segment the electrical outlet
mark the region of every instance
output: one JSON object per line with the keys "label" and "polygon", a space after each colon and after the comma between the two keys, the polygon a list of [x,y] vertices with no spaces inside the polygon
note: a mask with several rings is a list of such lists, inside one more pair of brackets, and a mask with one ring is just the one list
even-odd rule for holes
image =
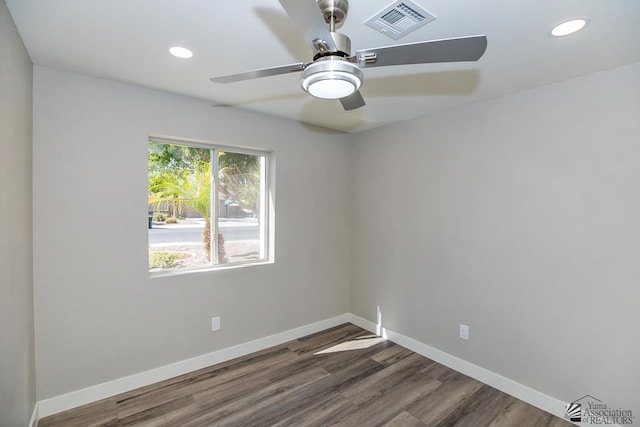
{"label": "electrical outlet", "polygon": [[465,340],[469,340],[469,326],[462,324],[460,324],[459,327],[459,336],[460,338]]}
{"label": "electrical outlet", "polygon": [[212,331],[217,331],[221,329],[220,321],[220,317],[213,317],[211,320],[211,325]]}

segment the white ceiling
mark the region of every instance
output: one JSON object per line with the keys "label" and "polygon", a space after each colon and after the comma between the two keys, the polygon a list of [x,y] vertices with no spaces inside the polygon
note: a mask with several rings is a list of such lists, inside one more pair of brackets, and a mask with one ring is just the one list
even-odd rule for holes
{"label": "white ceiling", "polygon": [[[209,100],[215,105],[229,105],[262,112],[342,131],[355,132],[424,115],[447,108],[495,97],[634,62],[640,61],[640,0],[457,0],[414,0],[421,6],[436,16],[436,20],[397,41],[391,39],[364,25],[364,21],[392,2],[388,0],[351,0],[349,16],[340,31],[351,37],[353,50],[427,40],[484,34],[488,37],[488,49],[479,62],[382,67],[365,69],[365,82],[361,91],[368,105],[360,109],[345,113],[339,102],[315,99],[300,91],[298,73],[224,85],[209,82],[209,77],[311,60],[307,45],[277,0],[58,0],[5,0],[34,63]],[[552,38],[547,35],[554,24],[576,16],[588,17],[592,22],[585,30],[568,37]],[[168,48],[173,45],[185,46],[195,51],[193,60],[181,60],[168,55]]]}

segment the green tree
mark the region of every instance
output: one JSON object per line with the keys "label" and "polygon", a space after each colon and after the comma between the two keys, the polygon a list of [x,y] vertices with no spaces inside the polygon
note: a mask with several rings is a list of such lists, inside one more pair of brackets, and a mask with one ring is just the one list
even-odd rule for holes
{"label": "green tree", "polygon": [[192,170],[184,169],[179,171],[169,170],[156,176],[153,185],[150,181],[150,190],[149,203],[154,207],[164,202],[169,201],[190,207],[199,213],[206,220],[202,238],[203,245],[209,261],[211,252],[211,205],[210,201],[211,187],[211,171],[210,162],[197,160],[191,164]]}
{"label": "green tree", "polygon": [[218,184],[218,190],[226,200],[234,200],[243,207],[254,211],[259,217],[260,199],[260,185],[261,173],[258,156],[237,153],[219,152],[219,159]]}
{"label": "green tree", "polygon": [[223,169],[227,167],[234,167],[237,171],[241,173],[245,173],[250,172],[251,169],[256,166],[257,162],[257,156],[249,154],[245,154],[221,151],[220,150],[218,155],[219,163],[219,168]]}
{"label": "green tree", "polygon": [[163,198],[162,203],[155,203],[154,210],[164,206],[168,209],[170,216],[177,217],[183,214],[184,206],[181,202],[178,194],[170,194],[168,189],[164,188],[164,184],[168,182],[179,182],[186,173],[190,173],[201,163],[210,161],[211,153],[210,149],[152,142],[149,145],[149,156],[148,160],[149,166],[149,193],[155,193],[158,188],[163,188]]}
{"label": "green tree", "polygon": [[211,150],[206,148],[194,147],[170,144],[150,142],[149,147],[149,162],[150,172],[160,171],[168,169],[181,170],[186,170],[193,169],[194,163],[209,161]]}

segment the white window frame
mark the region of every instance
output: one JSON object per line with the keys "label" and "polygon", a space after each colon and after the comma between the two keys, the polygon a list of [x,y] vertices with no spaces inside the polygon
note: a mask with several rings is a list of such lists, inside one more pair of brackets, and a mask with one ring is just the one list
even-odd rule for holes
{"label": "white window frame", "polygon": [[[177,275],[226,269],[261,265],[273,263],[273,235],[274,195],[272,177],[273,151],[236,146],[182,138],[150,135],[146,144],[154,143],[178,145],[211,150],[211,193],[210,197],[211,209],[210,231],[211,235],[211,253],[212,264],[194,268],[174,271],[172,270],[149,272],[150,277],[157,277]],[[218,264],[218,222],[219,218],[218,205],[218,190],[217,185],[219,165],[217,152],[226,152],[258,156],[261,160],[260,195],[259,237],[261,241],[259,259]],[[147,252],[150,247],[147,242]]]}

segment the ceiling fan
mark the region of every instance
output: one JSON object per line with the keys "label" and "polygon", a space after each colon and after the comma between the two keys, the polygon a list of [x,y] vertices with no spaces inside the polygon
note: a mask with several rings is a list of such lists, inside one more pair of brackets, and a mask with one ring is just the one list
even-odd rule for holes
{"label": "ceiling fan", "polygon": [[350,38],[334,30],[345,20],[349,7],[348,0],[279,0],[281,5],[296,24],[313,51],[313,61],[309,63],[298,63],[211,78],[212,83],[230,83],[257,78],[298,72],[302,72],[301,85],[304,91],[315,97],[325,99],[339,99],[345,110],[353,110],[364,106],[365,102],[359,90],[364,80],[362,68],[399,65],[448,62],[477,61],[485,52],[487,45],[486,35],[481,35],[429,41],[358,50],[352,57]]}

